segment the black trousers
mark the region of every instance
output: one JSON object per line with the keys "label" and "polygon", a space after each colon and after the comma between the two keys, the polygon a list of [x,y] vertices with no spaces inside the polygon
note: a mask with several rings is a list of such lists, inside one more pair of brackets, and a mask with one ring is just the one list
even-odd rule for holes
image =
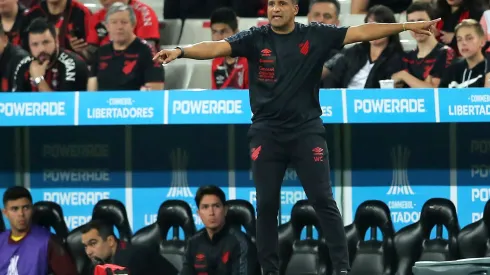
{"label": "black trousers", "polygon": [[277,219],[280,201],[280,192],[283,179],[287,167],[291,163],[295,169],[304,189],[306,195],[319,217],[321,229],[326,240],[334,270],[349,270],[349,264],[347,244],[343,223],[339,210],[333,196],[330,180],[330,170],[326,140],[322,135],[314,134],[307,134],[289,139],[279,138],[269,135],[256,134],[250,137],[250,147],[253,176],[256,188],[257,212],[257,242],[258,258],[264,273],[270,272],[279,273],[279,268]]}

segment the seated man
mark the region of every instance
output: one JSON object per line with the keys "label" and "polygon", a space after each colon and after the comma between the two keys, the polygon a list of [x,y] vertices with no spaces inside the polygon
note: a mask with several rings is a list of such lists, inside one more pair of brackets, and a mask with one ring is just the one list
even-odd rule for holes
{"label": "seated man", "polygon": [[195,199],[198,209],[198,213],[205,227],[189,239],[184,262],[183,268],[180,274],[185,275],[212,274],[241,275],[255,275],[257,266],[256,251],[254,247],[249,246],[251,243],[246,234],[240,231],[226,225],[225,220],[227,211],[225,195],[223,191],[217,186],[203,186],[198,189]]}
{"label": "seated man", "polygon": [[49,274],[60,275],[69,275],[78,274],[74,262],[59,240],[46,229],[35,225],[31,225],[32,207],[32,198],[30,192],[23,187],[15,186],[7,189],[3,196],[4,209],[2,211],[5,216],[9,221],[11,229],[7,231],[0,233],[0,274],[45,275]]}
{"label": "seated man", "polygon": [[[249,83],[248,79],[249,75],[248,70],[248,63],[246,57],[218,57],[213,59],[212,64],[212,89],[248,89]],[[211,23],[212,41],[219,41],[238,33],[238,20],[234,10],[224,7],[214,11],[210,19]]]}
{"label": "seated man", "polygon": [[87,275],[94,275],[95,264],[112,264],[127,268],[132,275],[165,274],[164,260],[159,257],[158,251],[153,251],[148,248],[136,250],[135,246],[130,246],[128,243],[118,240],[115,235],[113,230],[113,226],[100,220],[92,220],[82,228],[82,242],[88,257],[93,261],[94,266],[88,270]]}
{"label": "seated man", "polygon": [[144,40],[137,37],[134,32],[134,28],[137,23],[135,13],[132,7],[116,1],[108,10],[106,17],[106,26],[112,41],[100,47],[91,67],[91,76],[89,80],[88,87],[89,91],[159,90],[163,90],[164,86],[164,80],[163,67],[159,64],[153,61],[153,51],[150,45]]}
{"label": "seated man", "polygon": [[29,50],[31,55],[21,60],[14,70],[14,76],[13,91],[20,92],[25,92],[29,91],[38,92],[65,91],[86,91],[88,76],[88,68],[86,63],[81,57],[74,53],[61,47],[57,39],[56,31],[55,27],[52,23],[48,23],[45,18],[35,18],[27,29]]}
{"label": "seated man", "polygon": [[102,9],[93,14],[90,24],[91,31],[88,37],[88,43],[98,48],[103,45],[108,44],[110,41],[108,32],[106,28],[105,23],[107,12],[111,5],[116,2],[121,2],[133,8],[136,18],[136,23],[134,27],[134,32],[136,36],[148,42],[155,50],[159,50],[159,45],[160,35],[158,18],[153,8],[149,5],[137,0],[98,0],[103,7]]}

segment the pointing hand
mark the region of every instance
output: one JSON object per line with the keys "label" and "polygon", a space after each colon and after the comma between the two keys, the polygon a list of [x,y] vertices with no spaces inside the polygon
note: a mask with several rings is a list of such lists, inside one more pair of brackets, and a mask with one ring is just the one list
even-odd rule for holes
{"label": "pointing hand", "polygon": [[431,29],[434,29],[437,24],[441,19],[442,18],[440,18],[430,21],[407,22],[405,22],[405,29],[408,30],[412,31],[419,34],[431,35],[432,33]]}
{"label": "pointing hand", "polygon": [[179,57],[181,53],[181,50],[179,49],[173,49],[169,50],[162,50],[156,54],[153,58],[154,61],[157,61],[165,65],[171,62]]}

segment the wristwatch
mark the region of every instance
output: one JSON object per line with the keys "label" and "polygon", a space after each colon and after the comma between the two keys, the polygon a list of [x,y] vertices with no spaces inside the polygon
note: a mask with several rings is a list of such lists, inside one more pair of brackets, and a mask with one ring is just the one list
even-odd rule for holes
{"label": "wristwatch", "polygon": [[44,76],[38,76],[40,77],[31,78],[31,81],[33,85],[37,86],[44,80]]}

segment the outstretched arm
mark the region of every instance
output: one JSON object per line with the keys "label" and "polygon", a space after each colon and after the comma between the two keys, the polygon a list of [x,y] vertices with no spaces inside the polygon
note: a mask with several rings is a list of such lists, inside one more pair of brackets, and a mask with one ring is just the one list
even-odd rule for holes
{"label": "outstretched arm", "polygon": [[412,22],[398,23],[369,23],[351,27],[348,28],[344,41],[344,45],[359,42],[370,41],[375,40],[393,35],[405,31],[409,30],[417,33],[429,35],[431,34],[429,30],[434,26],[435,26],[440,19],[429,21]]}
{"label": "outstretched arm", "polygon": [[164,50],[161,51],[156,54],[153,59],[165,64],[169,63],[177,58],[185,58],[201,60],[212,59],[218,57],[223,57],[230,56],[232,52],[231,44],[224,40],[219,41],[208,41],[202,42],[178,49]]}
{"label": "outstretched arm", "polygon": [[183,48],[184,51],[183,58],[197,59],[199,60],[212,59],[218,57],[225,57],[231,55],[232,49],[229,43],[224,40],[219,41],[208,41],[202,42]]}

